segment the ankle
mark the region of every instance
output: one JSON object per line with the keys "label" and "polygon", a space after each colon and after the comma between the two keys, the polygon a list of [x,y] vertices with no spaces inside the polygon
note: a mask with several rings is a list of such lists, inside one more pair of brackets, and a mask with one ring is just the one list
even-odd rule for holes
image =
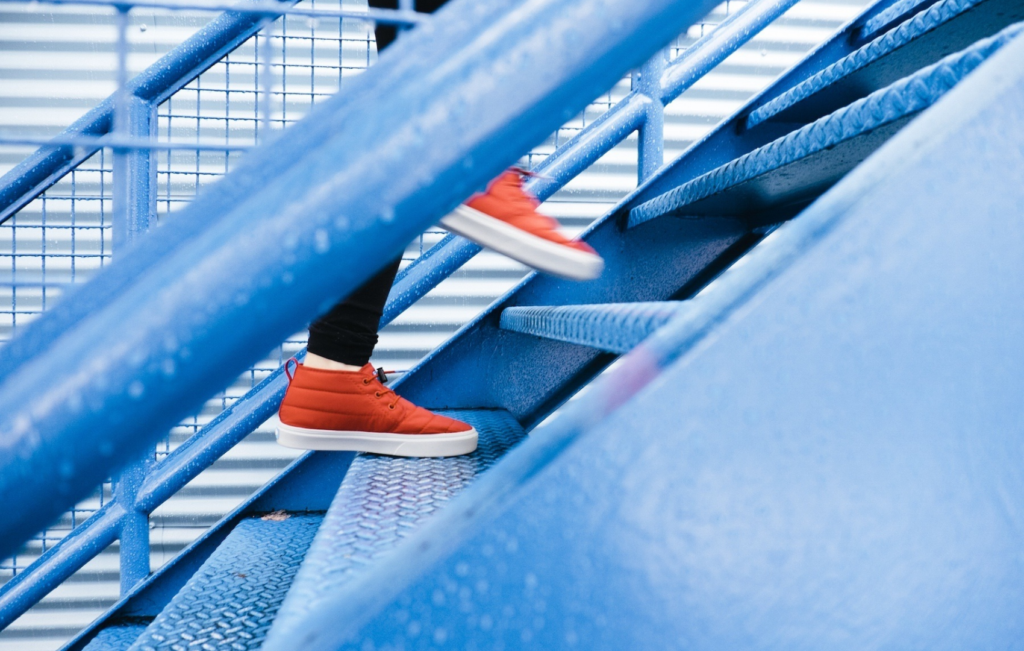
{"label": "ankle", "polygon": [[361,370],[360,366],[341,363],[312,353],[307,352],[304,362],[304,366],[313,369],[349,372],[357,372]]}

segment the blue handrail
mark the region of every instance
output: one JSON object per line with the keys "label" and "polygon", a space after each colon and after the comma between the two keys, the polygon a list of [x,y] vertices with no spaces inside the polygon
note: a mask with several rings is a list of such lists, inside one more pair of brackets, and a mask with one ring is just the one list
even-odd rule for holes
{"label": "blue handrail", "polygon": [[[548,158],[537,170],[543,175],[531,180],[531,189],[542,198],[547,198],[642,125],[653,103],[666,104],[676,98],[698,79],[789,8],[796,0],[758,0],[748,4],[699,40],[668,66],[660,79],[660,93],[648,85],[643,92],[634,91]],[[148,514],[252,431],[275,412],[286,387],[283,374],[278,370],[170,455],[151,469],[138,486],[136,498],[125,513]],[[81,541],[94,537],[96,552],[108,544],[110,513],[95,516],[13,580],[0,589],[0,628],[6,625],[92,557],[81,553]],[[481,250],[464,239],[448,235],[398,276],[381,323],[389,322]],[[182,67],[197,75],[211,63],[200,66]],[[60,547],[75,544],[76,553],[69,554]],[[181,47],[193,50],[195,37]],[[189,79],[180,79],[172,87],[183,86]],[[214,39],[207,34],[201,40],[207,43]],[[176,58],[174,52],[164,60]]]}
{"label": "blue handrail", "polygon": [[[604,0],[601,11],[564,0],[543,0],[525,5],[509,0],[480,4],[456,0],[425,27],[412,31],[373,70],[355,79],[347,96],[327,100],[278,139],[254,149],[214,187],[41,318],[58,336],[44,340],[33,337],[34,323],[11,344],[24,340],[18,364],[6,364],[0,391],[0,501],[20,506],[0,523],[0,555],[6,555],[140,451],[252,361],[255,354],[278,343],[332,301],[360,283],[423,230],[559,126],[562,115],[575,112],[709,9],[712,2]],[[321,258],[329,252],[338,264],[324,265]]]}

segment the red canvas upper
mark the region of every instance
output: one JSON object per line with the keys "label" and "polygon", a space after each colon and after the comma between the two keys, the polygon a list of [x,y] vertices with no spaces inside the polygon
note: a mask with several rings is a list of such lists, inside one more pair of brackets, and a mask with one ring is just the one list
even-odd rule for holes
{"label": "red canvas upper", "polygon": [[388,433],[422,435],[463,432],[472,429],[468,424],[430,412],[400,397],[380,382],[372,366],[368,364],[357,372],[334,371],[310,368],[299,364],[278,413],[281,422],[290,426],[320,430]]}
{"label": "red canvas upper", "polygon": [[540,202],[522,187],[522,173],[514,168],[503,173],[496,179],[490,183],[486,191],[475,195],[466,202],[467,206],[496,218],[524,231],[552,242],[589,253],[597,253],[594,249],[584,242],[577,240],[570,240],[557,231],[559,223],[552,218],[537,212]]}

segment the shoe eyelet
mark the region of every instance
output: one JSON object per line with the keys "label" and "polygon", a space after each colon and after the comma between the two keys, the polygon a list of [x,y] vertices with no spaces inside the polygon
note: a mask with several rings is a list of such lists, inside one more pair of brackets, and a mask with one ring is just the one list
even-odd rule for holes
{"label": "shoe eyelet", "polygon": [[379,392],[375,392],[375,397],[380,398],[382,394]]}
{"label": "shoe eyelet", "polygon": [[388,410],[393,410],[395,409],[395,405],[393,404],[389,404],[388,408],[390,409]]}
{"label": "shoe eyelet", "polygon": [[369,378],[364,378],[362,382],[364,385],[368,385],[371,381],[371,379]]}

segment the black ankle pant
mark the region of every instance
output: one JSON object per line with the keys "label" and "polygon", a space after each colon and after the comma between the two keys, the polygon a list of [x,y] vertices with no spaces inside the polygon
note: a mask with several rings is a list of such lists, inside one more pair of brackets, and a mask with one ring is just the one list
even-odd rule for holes
{"label": "black ankle pant", "polygon": [[[400,258],[391,262],[376,275],[325,314],[312,323],[309,330],[308,351],[312,353],[340,363],[362,366],[367,363],[378,340],[377,330],[389,292],[400,265]],[[382,51],[396,39],[397,31],[394,25],[376,25],[375,32],[378,52]],[[416,11],[432,13],[445,4],[448,0],[415,0]],[[371,8],[398,9],[398,0],[368,0]]]}

